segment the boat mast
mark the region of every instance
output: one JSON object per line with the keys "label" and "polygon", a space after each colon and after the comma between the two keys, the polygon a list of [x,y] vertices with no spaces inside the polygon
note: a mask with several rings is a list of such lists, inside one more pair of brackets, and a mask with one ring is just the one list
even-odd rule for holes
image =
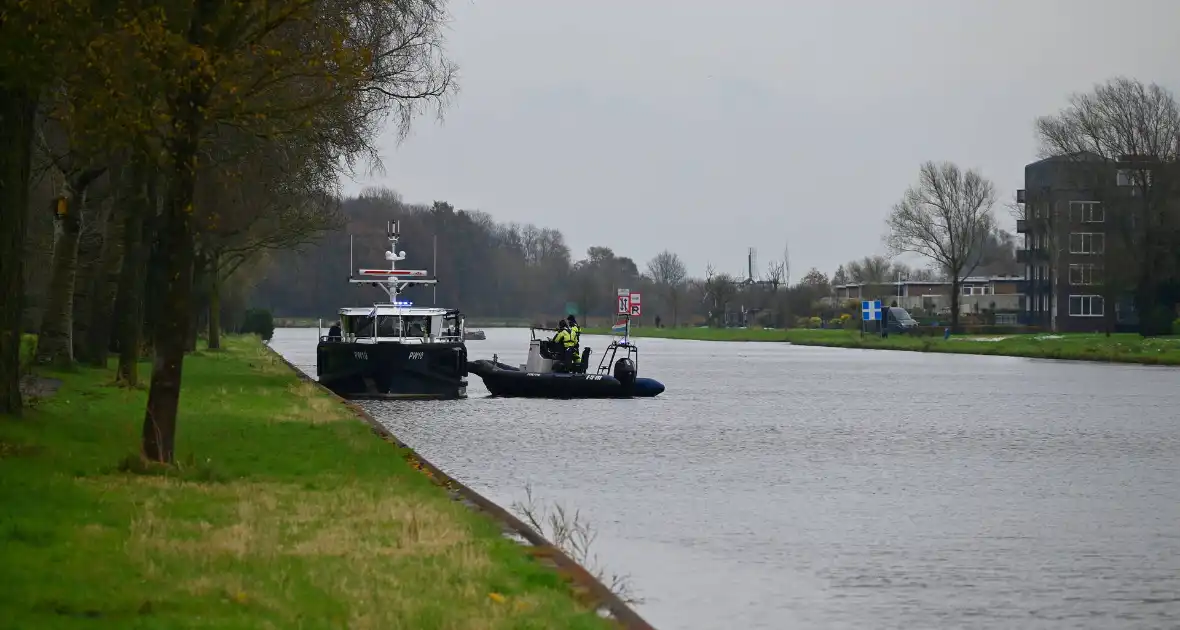
{"label": "boat mast", "polygon": [[406,255],[404,251],[397,252],[397,243],[400,237],[400,221],[387,221],[387,238],[390,243],[390,249],[385,252],[385,257],[390,263],[389,269],[358,269],[361,278],[350,278],[350,283],[364,283],[379,287],[389,296],[390,304],[397,306],[411,306],[410,302],[397,300],[399,294],[412,284],[419,284],[430,285],[436,284],[437,280],[432,278],[427,278],[427,270],[413,270],[397,269],[396,263],[405,259]]}

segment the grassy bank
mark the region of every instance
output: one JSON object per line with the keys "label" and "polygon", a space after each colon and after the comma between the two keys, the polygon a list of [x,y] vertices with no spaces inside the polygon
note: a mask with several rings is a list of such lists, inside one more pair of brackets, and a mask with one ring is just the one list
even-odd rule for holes
{"label": "grassy bank", "polygon": [[[1167,365],[1180,365],[1180,337],[1144,339],[1134,334],[1117,334],[1109,337],[1099,334],[955,336],[945,340],[941,337],[910,337],[894,335],[887,338],[871,335],[861,336],[858,331],[802,329],[772,330],[757,329],[667,328],[634,328],[631,336],[714,341],[740,341],[789,342],[797,345],[989,355]],[[609,329],[587,329],[583,334],[609,334]]]}
{"label": "grassy bank", "polygon": [[186,361],[176,469],[147,472],[135,455],[146,392],[113,387],[109,371],[91,370],[45,375],[62,380],[57,394],[36,403],[23,420],[0,418],[0,531],[5,558],[0,565],[0,614],[6,627],[206,628],[211,627],[492,628],[603,628],[611,625],[577,604],[557,574],[538,566],[522,547],[504,538],[495,523],[452,500],[346,409],[295,375],[255,340],[230,337],[225,351],[197,353]]}

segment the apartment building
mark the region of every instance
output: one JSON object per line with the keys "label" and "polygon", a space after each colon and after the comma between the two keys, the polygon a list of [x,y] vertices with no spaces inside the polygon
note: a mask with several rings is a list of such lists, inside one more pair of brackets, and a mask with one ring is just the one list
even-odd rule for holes
{"label": "apartment building", "polygon": [[1114,309],[1116,328],[1133,331],[1138,324],[1130,297],[1121,297],[1113,304],[1107,304],[1103,278],[1107,261],[1108,205],[1102,199],[1110,200],[1133,194],[1131,171],[1096,156],[1066,157],[1043,159],[1025,166],[1025,188],[1017,191],[1017,201],[1023,208],[1023,218],[1017,221],[1017,232],[1024,235],[1024,247],[1017,251],[1017,262],[1025,265],[1026,321],[1062,332],[1097,332],[1105,330],[1108,310]]}

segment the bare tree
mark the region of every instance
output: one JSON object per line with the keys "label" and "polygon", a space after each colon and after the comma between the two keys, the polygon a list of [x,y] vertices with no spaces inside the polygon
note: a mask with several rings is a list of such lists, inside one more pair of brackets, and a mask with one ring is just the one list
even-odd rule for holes
{"label": "bare tree", "polygon": [[848,278],[852,282],[867,284],[880,284],[888,281],[892,268],[892,264],[888,257],[879,255],[873,255],[849,262],[846,266]]}
{"label": "bare tree", "polygon": [[850,281],[848,272],[846,270],[844,265],[840,265],[832,276],[831,281],[832,285],[841,285],[848,284]]}
{"label": "bare tree", "polygon": [[[1075,186],[1088,189],[1103,203],[1106,235],[1103,285],[1105,297],[1116,299],[1123,289],[1133,289],[1143,335],[1168,334],[1174,314],[1172,308],[1180,296],[1180,237],[1176,236],[1180,223],[1177,199],[1180,175],[1177,171],[1180,131],[1180,109],[1173,94],[1157,84],[1148,84],[1118,76],[1084,94],[1073,94],[1067,107],[1055,115],[1038,118],[1036,128],[1042,156],[1069,161]],[[1105,310],[1114,311],[1109,301]]]}
{"label": "bare tree", "polygon": [[785,283],[787,264],[783,261],[773,261],[767,265],[764,282],[771,287],[772,292],[776,292],[780,285]]}
{"label": "bare tree", "polygon": [[822,289],[825,294],[830,284],[829,280],[825,274],[813,266],[804,276],[799,283],[802,285]]}
{"label": "bare tree", "polygon": [[702,286],[702,297],[704,302],[709,305],[710,323],[714,323],[718,317],[718,309],[720,309],[720,322],[724,325],[729,303],[738,295],[738,282],[735,277],[728,273],[717,273],[712,265],[707,265],[706,276]]}
{"label": "bare tree", "polygon": [[992,209],[995,199],[994,185],[975,170],[962,171],[953,163],[926,162],[920,167],[919,182],[908,189],[887,218],[888,232],[885,239],[890,251],[895,254],[910,252],[925,256],[950,275],[952,328],[957,329],[959,320],[960,285],[963,278],[973,271],[972,254],[980,249],[994,224]]}
{"label": "bare tree", "polygon": [[938,280],[940,274],[934,269],[927,267],[923,268],[911,268],[908,276],[908,280],[918,282],[928,282]]}
{"label": "bare tree", "polygon": [[678,326],[679,305],[687,277],[686,266],[677,254],[668,250],[664,250],[652,258],[647,265],[647,271],[661,296],[672,309],[673,321],[673,327]]}

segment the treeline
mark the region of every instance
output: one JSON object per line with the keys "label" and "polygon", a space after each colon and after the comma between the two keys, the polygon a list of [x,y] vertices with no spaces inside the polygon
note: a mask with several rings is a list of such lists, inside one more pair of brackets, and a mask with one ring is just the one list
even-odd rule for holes
{"label": "treeline", "polygon": [[118,353],[117,382],[137,387],[139,360],[150,357],[152,367],[141,449],[145,459],[172,462],[184,355],[195,348],[199,329],[207,335],[210,349],[218,349],[221,313],[243,313],[251,270],[270,253],[313,241],[342,224],[336,182],[356,165],[375,156],[375,135],[390,124],[402,133],[422,108],[438,105],[454,90],[454,67],[441,55],[444,4],[436,0],[241,1],[175,0],[164,4],[134,0],[40,0],[7,7],[0,18],[0,293],[0,415],[21,414],[21,342],[35,334],[35,363],[69,369],[76,361],[105,368],[110,352]]}
{"label": "treeline", "polygon": [[[626,288],[644,293],[644,317],[649,324],[659,315],[662,326],[692,323],[787,326],[817,313],[817,302],[831,294],[831,286],[855,282],[884,287],[899,280],[942,279],[942,270],[911,267],[880,254],[842,264],[831,277],[814,267],[792,282],[786,261],[775,261],[746,279],[708,268],[703,278],[692,278],[678,254],[665,251],[641,263],[599,245],[576,257],[559,230],[527,224],[501,224],[482,211],[457,210],[442,200],[429,205],[407,204],[390,189],[371,189],[341,202],[342,224],[315,243],[272,254],[255,272],[253,290],[225,313],[230,317],[247,301],[285,317],[331,319],[339,307],[361,305],[385,298],[381,290],[347,283],[352,255],[352,273],[363,267],[386,267],[385,221],[400,220],[402,235],[399,249],[408,253],[400,268],[429,270],[441,280],[437,287],[408,288],[405,297],[419,305],[455,306],[474,318],[545,322],[569,311],[596,318],[607,318],[614,314],[616,289]],[[1014,236],[996,228],[984,239],[977,273],[1018,274],[1023,270],[1015,261]]]}

